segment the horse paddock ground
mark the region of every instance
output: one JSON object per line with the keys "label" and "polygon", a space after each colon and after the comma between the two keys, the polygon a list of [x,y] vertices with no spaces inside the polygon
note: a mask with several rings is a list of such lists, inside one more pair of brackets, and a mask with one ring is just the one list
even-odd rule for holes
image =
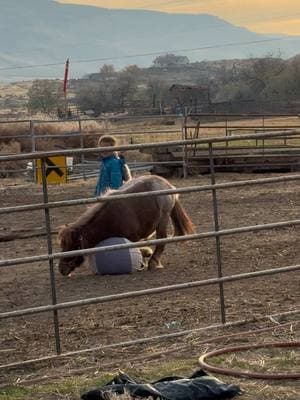
{"label": "horse paddock ground", "polygon": [[[218,286],[207,286],[87,306],[59,311],[59,325],[63,352],[78,350],[210,325],[220,322],[219,291]],[[165,375],[178,373],[181,367],[196,367],[199,354],[209,349],[250,342],[299,340],[299,327],[296,322],[297,315],[279,318],[277,322],[291,322],[283,329],[273,320],[259,321],[233,328],[215,329],[169,340],[154,341],[147,344],[116,348],[109,348],[55,361],[0,371],[1,384],[36,380],[46,377],[59,379],[67,375],[83,374],[86,378],[118,368],[125,369],[138,367],[139,371],[149,371],[150,366]],[[93,276],[86,265],[76,270],[71,277],[65,277],[56,272],[56,282],[58,303],[105,295],[217,277],[214,237],[198,241],[168,244],[162,258],[165,269],[156,271],[145,271],[123,276]],[[300,191],[298,181],[251,186],[218,191],[220,229],[290,220],[299,218],[300,204]],[[223,275],[230,275],[298,264],[300,252],[300,227],[290,227],[252,233],[221,237]],[[299,305],[299,274],[292,272],[224,284],[227,322],[254,318],[296,310]],[[0,363],[5,364],[55,354],[55,345],[52,313],[43,313],[35,315],[0,321]],[[0,278],[1,289],[0,300],[1,312],[51,304],[50,282],[47,262],[42,261],[13,267],[2,267]],[[194,223],[198,232],[214,231],[211,192],[181,194],[181,201]],[[32,184],[3,180],[0,184],[0,202],[4,207],[42,202],[42,187]],[[33,237],[0,243],[1,259],[31,256],[46,253],[47,245],[45,237]],[[44,211],[1,215],[0,237],[14,231],[28,232],[44,226]],[[90,180],[49,187],[49,201],[63,200],[87,197],[93,192],[95,182]],[[262,397],[272,392],[267,383],[256,385],[249,380],[246,384],[248,390],[242,398],[252,400],[251,389],[256,394],[261,390],[259,399],[296,399],[296,382],[274,383],[281,397]],[[71,222],[85,210],[85,206],[50,209],[52,229],[62,224]],[[172,179],[171,183],[178,187],[209,184],[210,180],[207,175],[185,179]],[[260,178],[265,175],[229,174],[217,174],[217,183]],[[205,344],[206,339],[233,334],[240,335]],[[244,331],[268,328],[272,330],[242,336]],[[169,365],[169,370],[160,371],[161,364]],[[59,246],[53,240],[53,251],[59,251]],[[226,382],[239,381],[229,377],[222,378]],[[246,383],[240,379],[241,388]],[[285,368],[283,361],[278,368]],[[50,399],[60,397],[42,396]],[[257,360],[262,362],[258,353]]]}

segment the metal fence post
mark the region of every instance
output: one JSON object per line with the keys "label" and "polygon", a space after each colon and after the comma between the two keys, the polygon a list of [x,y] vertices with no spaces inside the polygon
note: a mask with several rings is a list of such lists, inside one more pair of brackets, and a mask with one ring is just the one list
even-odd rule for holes
{"label": "metal fence post", "polygon": [[[263,132],[265,132],[265,117],[263,114],[262,120],[262,124]],[[265,139],[262,139],[263,152],[263,156],[265,152]]]}
{"label": "metal fence post", "polygon": [[[78,121],[80,137],[80,148],[83,149],[84,147],[84,139],[82,129],[81,119],[79,115],[78,117]],[[86,180],[85,165],[85,158],[84,153],[81,153],[81,157],[82,173],[83,179]]]}
{"label": "metal fence post", "polygon": [[[300,219],[231,229],[219,229],[217,194],[217,190],[259,184],[293,181],[300,180],[300,175],[291,174],[287,176],[250,180],[238,182],[215,183],[215,171],[213,149],[213,144],[224,140],[222,139],[209,141],[209,149],[211,180],[211,185],[204,185],[196,187],[187,187],[162,191],[156,191],[151,194],[148,192],[131,194],[130,197],[143,197],[151,195],[160,196],[169,193],[184,193],[202,191],[212,191],[215,228],[214,232],[208,232],[192,235],[187,238],[169,238],[150,241],[149,245],[154,245],[164,243],[178,242],[215,237],[216,241],[218,272],[219,277],[200,281],[187,282],[176,285],[171,285],[145,289],[144,290],[83,299],[58,304],[56,300],[53,260],[59,258],[59,253],[53,254],[50,232],[50,217],[49,212],[50,208],[79,204],[87,204],[95,202],[95,198],[82,199],[65,201],[49,202],[47,188],[45,159],[54,152],[40,152],[33,154],[0,156],[0,162],[9,160],[38,158],[42,159],[41,167],[44,202],[40,204],[34,204],[12,207],[0,207],[0,214],[4,214],[21,211],[44,209],[45,213],[46,229],[48,245],[48,254],[0,261],[0,267],[20,265],[49,259],[49,255],[54,256],[49,262],[53,305],[48,305],[0,313],[0,319],[12,318],[44,312],[53,312],[57,355],[66,356],[97,351],[104,348],[100,346],[94,348],[84,349],[61,354],[58,318],[57,314],[59,310],[80,306],[84,306],[135,297],[166,292],[170,291],[187,289],[209,285],[218,284],[220,288],[220,298],[222,318],[222,323],[225,323],[225,304],[223,290],[223,284],[256,277],[273,275],[300,270],[300,265],[295,265],[284,267],[278,267],[267,270],[252,272],[248,272],[236,275],[222,276],[222,267],[220,237],[226,235],[239,234],[247,232],[257,232],[277,228],[300,226]],[[148,338],[136,339],[132,341],[113,343],[103,347],[110,347],[125,346],[169,337],[173,337],[187,334],[187,331],[179,331],[171,334],[162,335]],[[28,365],[33,362],[45,360],[56,359],[56,354],[36,359],[0,366],[0,369],[8,368],[24,365]],[[173,142],[173,146],[185,146],[184,140]],[[78,154],[77,148],[72,150],[65,150],[67,154]],[[228,323],[224,326],[235,326],[241,323],[238,321]],[[91,252],[95,249],[75,250],[75,252]],[[291,315],[300,311],[298,310],[289,311],[284,315]],[[84,148],[83,153],[90,154],[93,150]],[[271,135],[267,133],[267,137],[278,137],[278,132]],[[135,243],[123,246],[127,248],[138,245]],[[127,199],[128,194],[116,195]],[[221,327],[219,323],[216,325],[212,325],[213,329]],[[207,326],[199,329],[204,330],[211,328]],[[255,135],[249,135],[251,139],[255,139]],[[193,141],[189,140],[189,144],[193,145]],[[200,330],[196,328],[188,332]],[[151,143],[155,147],[158,143]],[[147,143],[144,147],[150,147]],[[243,320],[243,325],[247,322]],[[249,323],[254,322],[250,319]]]}
{"label": "metal fence post", "polygon": [[[31,144],[31,150],[33,154],[36,150],[36,142],[34,126],[34,123],[31,119],[30,122],[30,126]],[[35,183],[37,180],[36,159],[32,159],[32,165],[33,179]]]}
{"label": "metal fence post", "polygon": [[108,118],[106,117],[104,117],[104,124],[105,130],[105,134],[108,134]]}
{"label": "metal fence post", "polygon": [[[45,207],[44,209],[46,232],[47,237],[48,255],[52,254],[51,226],[50,217],[50,212],[49,208]],[[52,303],[53,305],[57,304],[57,299],[55,281],[54,264],[53,259],[49,259],[49,267],[51,290]],[[56,348],[56,352],[58,355],[61,354],[61,347],[59,327],[58,314],[58,310],[53,310],[53,317],[55,338]],[[48,192],[46,176],[45,160],[43,157],[41,160],[42,177],[42,181],[43,195],[44,204],[48,204]]]}
{"label": "metal fence post", "polygon": [[[184,179],[186,179],[188,175],[188,148],[186,144],[185,144],[183,148],[183,175]],[[182,130],[183,140],[187,140],[187,107],[184,108],[184,109],[182,121],[183,121],[183,128]]]}
{"label": "metal fence post", "polygon": [[[219,227],[218,206],[216,189],[214,187],[212,190],[213,209],[214,219],[214,229],[217,233],[219,231]],[[217,266],[218,278],[223,278],[222,268],[221,245],[219,236],[216,236],[215,239],[216,244],[216,248]],[[224,289],[223,282],[219,282],[219,287],[220,306],[221,314],[221,320],[223,324],[226,322],[226,312],[225,308]],[[210,174],[211,176],[211,184],[215,186],[215,172],[213,156],[213,149],[211,141],[209,144]]]}

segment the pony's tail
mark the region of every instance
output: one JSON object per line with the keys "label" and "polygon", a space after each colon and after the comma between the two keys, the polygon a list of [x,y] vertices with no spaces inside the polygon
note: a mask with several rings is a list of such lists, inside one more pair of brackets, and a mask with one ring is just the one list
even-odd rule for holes
{"label": "pony's tail", "polygon": [[172,209],[171,213],[171,217],[174,227],[176,236],[181,236],[189,234],[193,234],[195,232],[193,224],[191,220],[182,206],[178,199],[176,199],[174,208]]}

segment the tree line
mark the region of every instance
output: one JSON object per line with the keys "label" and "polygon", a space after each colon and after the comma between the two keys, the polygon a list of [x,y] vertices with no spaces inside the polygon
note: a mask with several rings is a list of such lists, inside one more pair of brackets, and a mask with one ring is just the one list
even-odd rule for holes
{"label": "tree line", "polygon": [[[225,62],[213,62],[213,72],[210,68],[210,63],[206,62],[204,70],[203,63],[190,63],[187,57],[166,54],[168,55],[156,57],[151,68],[140,68],[135,65],[130,65],[120,71],[116,71],[113,65],[105,65],[96,73],[90,75],[84,79],[72,80],[70,86],[73,95],[72,102],[80,111],[92,110],[96,116],[109,112],[119,112],[130,111],[141,112],[145,110],[163,110],[169,107],[173,107],[178,99],[174,99],[169,89],[173,83],[186,83],[187,80],[190,85],[209,87],[211,103],[225,102],[237,103],[251,102],[258,107],[262,104],[270,104],[270,111],[276,111],[276,104],[292,103],[300,101],[300,56],[286,61],[279,57],[270,55],[263,58],[233,61],[229,64]],[[29,98],[27,106],[31,113],[42,112],[50,115],[65,109],[64,99],[61,80],[36,80],[32,84],[28,94]],[[176,79],[176,71],[184,72],[185,82]]]}

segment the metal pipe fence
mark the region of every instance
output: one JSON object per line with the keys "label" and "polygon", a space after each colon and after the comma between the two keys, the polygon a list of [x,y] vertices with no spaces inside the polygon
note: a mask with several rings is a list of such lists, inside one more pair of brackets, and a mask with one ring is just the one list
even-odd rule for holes
{"label": "metal pipe fence", "polygon": [[[38,134],[34,135],[35,139],[53,139],[57,138],[82,137],[99,137],[99,132],[88,132],[84,133],[79,131],[72,132],[65,132],[62,134]],[[154,130],[150,131],[144,130],[142,132],[140,128],[140,131],[131,131],[130,136],[142,135],[149,134],[159,134],[180,133],[179,129],[175,130]],[[116,136],[128,135],[128,132],[120,131],[113,131],[112,134]],[[21,139],[31,138],[30,134],[25,135],[14,135],[13,138],[16,139],[16,138]],[[5,135],[1,135],[1,139],[11,139],[13,136]],[[299,127],[300,129],[300,124]]]}
{"label": "metal pipe fence", "polygon": [[300,174],[291,174],[293,175],[256,179],[239,181],[224,183],[216,183],[212,185],[190,186],[173,189],[159,190],[161,191],[144,192],[133,194],[114,195],[113,197],[102,198],[104,197],[92,198],[87,198],[72,200],[43,203],[39,203],[31,205],[24,205],[12,207],[4,207],[0,208],[0,214],[7,214],[17,212],[21,212],[39,210],[46,208],[56,208],[76,205],[93,204],[99,202],[106,202],[135,197],[137,198],[142,197],[148,197],[160,195],[174,194],[178,193],[179,194],[208,191],[215,189],[229,189],[237,187],[241,187],[254,185],[287,182],[300,179]]}
{"label": "metal pipe fence", "polygon": [[133,243],[108,246],[104,246],[100,248],[92,248],[81,250],[75,250],[67,252],[51,253],[51,254],[27,257],[18,258],[0,261],[0,267],[14,266],[24,264],[40,261],[59,259],[73,256],[94,254],[99,252],[107,251],[148,246],[152,246],[171,243],[208,238],[217,237],[250,232],[254,232],[276,228],[292,227],[300,224],[300,219],[294,219],[296,220],[284,221],[275,223],[241,227],[233,229],[227,229],[193,234],[182,236],[176,236],[164,239],[159,239],[145,240]]}
{"label": "metal pipe fence", "polygon": [[[123,195],[117,195],[110,198],[92,198],[54,202],[48,202],[47,180],[45,170],[45,157],[57,155],[71,155],[75,154],[82,155],[101,150],[103,148],[62,150],[0,156],[0,161],[24,160],[29,159],[41,159],[42,173],[43,203],[11,207],[0,207],[0,214],[8,214],[16,212],[26,212],[40,209],[44,209],[45,229],[47,237],[48,253],[43,255],[1,260],[0,267],[13,267],[38,261],[48,261],[51,286],[52,305],[34,307],[21,310],[5,312],[0,314],[0,319],[12,318],[44,312],[52,312],[56,351],[56,357],[67,355],[62,351],[59,327],[59,310],[81,306],[114,301],[127,298],[142,296],[209,285],[219,285],[220,316],[221,322],[220,326],[228,325],[226,313],[225,296],[223,289],[223,283],[295,271],[300,269],[299,264],[228,276],[223,276],[222,263],[222,253],[220,243],[221,237],[251,232],[257,232],[276,228],[295,227],[300,225],[299,219],[228,229],[220,229],[217,191],[250,185],[256,185],[279,182],[295,181],[300,179],[300,175],[296,174],[283,177],[278,177],[217,184],[215,172],[213,143],[226,142],[248,138],[262,138],[281,137],[285,135],[298,135],[300,131],[296,130],[286,133],[276,132],[228,137],[217,137],[206,139],[185,139],[176,141],[117,146],[104,150],[127,150],[180,145],[184,146],[205,143],[209,146],[210,172],[211,184],[144,193]],[[50,210],[57,207],[62,207],[77,204],[87,204],[104,201],[111,201],[133,197],[154,196],[160,196],[175,193],[201,192],[202,191],[212,191],[212,202],[214,226],[213,231],[192,234],[187,236],[148,240],[135,243],[63,252],[53,253],[51,231]],[[61,303],[57,303],[54,266],[54,260],[81,254],[93,254],[103,251],[146,246],[193,240],[201,240],[205,238],[215,238],[215,247],[217,263],[217,277],[204,280],[151,288],[143,290],[85,299]],[[92,348],[71,352],[77,354],[94,350]],[[29,362],[20,360],[12,365],[25,365]],[[140,339],[129,342],[137,344]],[[160,340],[164,335],[160,335],[155,339]],[[42,357],[31,361],[38,361],[44,359]],[[8,364],[0,367],[5,368],[13,364]],[[143,338],[144,342],[152,338]],[[116,343],[111,346],[117,346],[122,344]],[[178,335],[185,334],[179,331]]]}
{"label": "metal pipe fence", "polygon": [[[227,322],[223,324],[214,324],[207,326],[184,330],[181,331],[154,336],[142,338],[115,343],[98,346],[91,348],[74,351],[70,351],[59,355],[53,355],[27,360],[22,362],[22,367],[35,363],[48,361],[71,357],[77,355],[81,355],[93,352],[100,351],[107,349],[130,346],[141,344],[150,343],[154,341],[164,340],[193,334],[216,329],[220,329],[230,327],[237,327],[254,322],[258,322],[271,320],[277,317],[285,317],[299,314],[300,310],[296,309],[291,311],[258,317],[254,319],[243,320],[239,320],[232,322]],[[5,365],[0,365],[0,370],[4,370],[8,368],[14,368],[20,366],[18,362]],[[281,324],[280,327],[285,326],[285,324]],[[270,330],[270,327],[263,329]],[[294,322],[298,324],[298,321]]]}
{"label": "metal pipe fence", "polygon": [[[300,264],[284,267],[280,267],[253,272],[221,277],[222,278],[214,278],[198,281],[188,282],[180,284],[157,287],[154,288],[128,292],[79,300],[56,304],[31,308],[15,311],[3,313],[0,314],[0,319],[4,319],[23,316],[26,315],[32,315],[45,312],[54,311],[76,307],[108,302],[149,295],[153,295],[161,293],[194,288],[229,282],[233,282],[253,278],[290,272],[300,270]],[[223,325],[226,321],[222,321]]]}
{"label": "metal pipe fence", "polygon": [[[28,123],[28,131],[23,134],[16,134],[11,135],[7,134],[1,135],[1,140],[5,140],[16,139],[30,142],[31,146],[31,151],[34,153],[39,146],[41,140],[60,140],[65,141],[69,139],[78,139],[77,147],[84,149],[86,141],[98,137],[105,132],[119,137],[128,136],[128,130],[123,131],[115,127],[116,128],[109,127],[109,122],[117,123],[126,121],[137,124],[134,128],[131,126],[130,138],[143,136],[149,134],[156,135],[180,135],[181,128],[176,129],[174,128],[166,129],[158,126],[151,130],[138,125],[139,121],[152,120],[159,120],[164,125],[163,121],[172,119],[175,125],[178,118],[181,122],[181,117],[176,115],[165,115],[159,116],[155,115],[141,116],[115,116],[113,117],[107,116],[96,118],[83,118],[78,115],[78,117],[70,119],[46,120],[36,120],[32,119],[16,121],[0,121],[0,125],[26,123]],[[14,170],[7,167],[0,171],[0,176],[14,175],[21,172],[29,179],[36,181],[37,175],[37,168],[34,159],[31,160],[34,172],[32,175],[29,168]],[[66,130],[62,133],[43,134],[39,132],[39,126],[44,126],[46,130],[52,124],[56,125],[60,124],[62,126],[66,125]],[[104,132],[102,127],[101,131],[95,132],[88,132],[83,129],[83,124],[92,122],[95,122],[100,124],[104,124]],[[80,156],[81,162],[81,167],[80,171],[83,179],[85,180],[94,176],[86,175],[86,168],[84,164],[85,156],[83,152]],[[61,145],[54,143],[54,147],[64,148],[64,143]],[[70,129],[70,123],[76,130]]]}
{"label": "metal pipe fence", "polygon": [[[181,135],[183,140],[189,139],[189,136],[194,136],[188,131],[194,130],[198,127],[203,132],[207,129],[213,128],[221,130],[226,136],[231,134],[237,129],[241,131],[252,130],[257,134],[257,131],[265,131],[281,129],[281,133],[285,129],[300,130],[300,125],[294,123],[286,127],[275,127],[272,125],[267,126],[265,123],[265,118],[274,117],[274,114],[207,114],[203,113],[189,115],[186,109],[184,115],[163,115],[159,116],[155,115],[139,116],[109,116],[94,118],[81,118],[79,115],[77,118],[61,120],[25,120],[19,122],[24,122],[29,123],[29,128],[28,133],[21,135],[14,135],[13,138],[18,139],[22,139],[31,141],[31,149],[34,153],[38,147],[39,140],[62,139],[77,138],[80,149],[84,149],[85,145],[85,139],[87,139],[99,136],[102,132],[85,132],[82,124],[94,121],[105,124],[105,133],[109,133],[118,136],[128,135],[128,130],[122,131],[114,128],[108,127],[108,122],[120,122],[128,121],[134,123],[145,120],[158,120],[162,121],[172,119],[174,123],[178,120],[182,125],[176,129],[164,129],[156,127],[153,131],[138,126],[130,127],[130,137],[137,137],[149,134],[153,134],[159,137],[161,135]],[[70,132],[67,126],[67,131],[63,133],[43,134],[36,132],[36,128],[40,125],[58,124],[62,125],[66,123],[71,123],[79,126],[75,131]],[[230,124],[229,121],[237,117],[244,118],[248,118],[252,117],[262,119],[263,126],[258,126],[255,124],[250,124],[246,126],[239,126],[234,123]],[[87,173],[87,169],[84,162],[76,165],[76,169],[80,172],[69,177],[70,180],[79,179],[81,175],[84,180],[95,177],[95,173]],[[189,168],[199,168],[203,167],[191,165],[188,153],[188,143],[184,148],[182,163],[183,176],[186,177],[189,173]],[[225,119],[225,123],[221,121],[220,123],[210,124],[206,122],[200,126],[191,124],[189,122],[191,118],[204,119],[208,117],[213,117],[216,122],[220,118]],[[22,171],[27,178],[36,180],[36,168],[34,159],[33,157],[32,162],[34,174],[30,174],[30,169],[27,168]],[[14,174],[19,173],[20,169],[16,170],[7,167],[0,171],[1,175]],[[240,165],[235,163],[235,168],[252,167],[256,165],[249,165],[244,163]],[[298,115],[288,114],[280,114],[275,117],[282,117],[286,116],[298,118]],[[0,121],[1,124],[10,123],[16,124],[20,121]],[[11,135],[3,135],[0,139],[12,139]],[[85,153],[81,153],[80,156],[81,161],[85,161]],[[132,167],[138,171],[142,171],[142,167],[134,166]],[[287,136],[285,135],[284,144],[287,149]],[[259,136],[255,140],[258,147]],[[171,162],[169,165],[165,162],[165,166],[171,167]],[[294,140],[300,136],[293,135]],[[265,147],[264,139],[262,139],[263,147]],[[287,167],[298,167],[298,165],[288,166]],[[218,164],[215,169],[221,168]],[[223,168],[229,168],[226,164]],[[145,168],[144,171],[149,170],[149,168]],[[243,140],[247,140],[246,135]],[[195,143],[195,152],[197,143]],[[96,148],[93,153],[95,155]],[[278,168],[281,166],[273,166]]]}
{"label": "metal pipe fence", "polygon": [[[194,112],[187,115],[190,117],[201,118],[205,118],[207,117],[216,119],[219,118],[225,119],[227,122],[231,118],[268,118],[293,117],[298,118],[298,113],[201,113],[203,112],[195,113]],[[162,114],[158,115],[151,115],[121,116],[123,115],[115,116],[86,117],[80,119],[87,122],[94,121],[100,122],[103,121],[118,120],[122,121],[126,120],[135,121],[149,119],[156,119],[182,118],[182,115],[178,114]],[[59,119],[53,120],[54,119],[45,120],[33,119],[11,120],[0,120],[0,124],[9,124],[28,123],[32,122],[41,124],[46,123],[66,123],[79,121],[77,117],[70,119]]]}
{"label": "metal pipe fence", "polygon": [[281,132],[271,132],[256,134],[237,135],[232,137],[220,137],[220,136],[208,138],[196,139],[191,139],[163,142],[157,142],[136,144],[124,145],[119,145],[111,147],[98,147],[79,149],[58,150],[44,151],[37,151],[33,153],[22,153],[11,155],[4,155],[0,156],[0,161],[12,161],[32,159],[41,159],[47,157],[69,155],[74,155],[87,154],[104,151],[114,151],[137,150],[148,148],[156,148],[178,146],[192,145],[196,144],[223,143],[234,141],[253,139],[257,139],[280,138],[284,136],[288,136],[293,137],[300,134],[300,129],[295,129],[287,133]]}

